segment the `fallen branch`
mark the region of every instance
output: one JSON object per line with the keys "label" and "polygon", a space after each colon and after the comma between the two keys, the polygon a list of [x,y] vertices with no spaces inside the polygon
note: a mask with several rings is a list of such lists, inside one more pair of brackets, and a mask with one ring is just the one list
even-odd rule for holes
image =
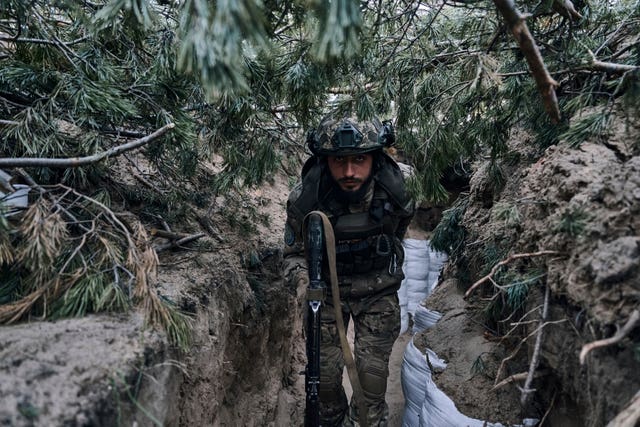
{"label": "fallen branch", "polygon": [[[530,393],[536,390],[529,388],[534,377],[535,371],[538,365],[538,361],[540,352],[543,332],[543,328],[540,327],[537,335],[531,362],[529,368],[528,374],[522,389],[521,404],[523,407],[527,403]],[[545,291],[543,308],[540,323],[544,325],[548,315],[548,311],[550,291],[549,286],[546,286]]]}
{"label": "fallen branch", "polygon": [[519,45],[527,61],[542,97],[545,108],[551,119],[552,123],[558,123],[560,119],[560,112],[556,95],[555,89],[559,85],[551,76],[547,70],[539,50],[525,22],[525,16],[518,11],[515,6],[513,0],[494,0],[495,5],[504,18],[507,24]]}
{"label": "fallen branch", "polygon": [[106,158],[116,156],[123,153],[140,147],[157,139],[175,127],[175,124],[170,123],[142,138],[111,148],[106,151],[89,156],[70,158],[0,158],[0,167],[42,167],[65,168],[77,167],[95,163]]}
{"label": "fallen branch", "polygon": [[499,262],[491,269],[490,273],[485,276],[474,283],[464,294],[464,298],[466,298],[478,287],[485,282],[491,280],[493,276],[501,266],[505,265],[514,260],[522,258],[543,256],[546,255],[558,254],[561,252],[546,250],[536,252],[532,253],[525,253],[513,254],[503,260]]}
{"label": "fallen branch", "polygon": [[582,347],[579,358],[581,366],[583,365],[589,352],[597,348],[609,346],[619,342],[633,329],[640,318],[640,311],[636,308],[630,316],[627,322],[622,328],[618,329],[615,335],[609,338],[596,341],[586,344]]}
{"label": "fallen branch", "polygon": [[165,250],[176,247],[179,247],[187,243],[194,241],[203,237],[207,234],[205,233],[197,233],[199,234],[190,235],[174,241],[161,245],[154,247],[155,251],[158,253]]}
{"label": "fallen branch", "polygon": [[640,392],[639,390],[623,410],[613,419],[608,423],[606,427],[632,427],[637,426],[637,423],[640,418]]}

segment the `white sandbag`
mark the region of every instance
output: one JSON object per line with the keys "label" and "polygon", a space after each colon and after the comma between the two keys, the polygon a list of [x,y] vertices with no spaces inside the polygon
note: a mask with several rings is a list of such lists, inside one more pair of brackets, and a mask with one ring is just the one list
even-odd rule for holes
{"label": "white sandbag", "polygon": [[429,255],[430,263],[430,271],[440,271],[445,263],[448,259],[447,254],[442,252],[437,251],[430,247]]}
{"label": "white sandbag", "polygon": [[410,279],[417,280],[426,280],[430,271],[429,265],[429,261],[427,257],[421,259],[411,259],[405,260],[403,266],[403,270],[405,277]]}
{"label": "white sandbag", "polygon": [[430,247],[429,240],[407,238],[405,238],[402,243],[406,250],[407,249],[419,251],[428,251]]}
{"label": "white sandbag", "polygon": [[405,401],[405,408],[403,418],[403,427],[459,427],[463,426],[476,427],[489,426],[498,427],[502,424],[485,424],[485,422],[468,417],[460,413],[451,399],[444,394],[432,381],[430,365],[435,371],[443,371],[447,364],[428,348],[425,355],[415,345],[413,339],[407,344],[403,358],[403,363],[401,371],[401,380]]}
{"label": "white sandbag", "polygon": [[[402,243],[405,251],[405,258],[403,266],[405,277],[398,291],[398,296],[400,304],[401,316],[401,334],[408,331],[410,320],[410,316],[414,315],[417,308],[430,294],[437,283],[438,276],[444,260],[446,260],[446,255],[441,253],[436,252],[431,248],[429,240],[409,239],[404,239]],[[432,265],[431,260],[432,256],[436,261],[436,265]]]}
{"label": "white sandbag", "polygon": [[[431,372],[429,366],[426,362],[426,356],[415,345],[413,339],[407,344],[403,357],[403,362],[401,370],[401,381],[403,392],[405,399],[405,408],[403,416],[403,426],[411,427],[418,426],[421,410],[425,397],[425,385],[427,378],[430,378]],[[429,359],[434,369],[444,369],[447,364],[432,353]]]}
{"label": "white sandbag", "polygon": [[440,270],[436,272],[430,272],[429,271],[427,281],[428,285],[427,287],[429,295],[434,289],[437,286],[440,274]]}
{"label": "white sandbag", "polygon": [[436,311],[428,309],[421,304],[416,308],[413,318],[413,324],[412,333],[415,334],[421,332],[434,326],[437,322],[442,316],[442,314]]}
{"label": "white sandbag", "polygon": [[487,423],[481,420],[470,418],[459,412],[454,403],[447,395],[438,388],[429,375],[425,383],[425,396],[419,418],[419,427],[482,427],[489,426],[498,427],[499,425]]}

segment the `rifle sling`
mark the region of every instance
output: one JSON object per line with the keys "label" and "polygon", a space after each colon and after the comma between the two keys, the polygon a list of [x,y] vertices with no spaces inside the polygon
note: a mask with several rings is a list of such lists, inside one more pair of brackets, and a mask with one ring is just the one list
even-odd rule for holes
{"label": "rifle sling", "polygon": [[[346,367],[351,384],[356,405],[359,415],[359,424],[363,427],[368,427],[367,407],[365,403],[363,391],[360,382],[352,351],[347,340],[342,313],[336,265],[335,240],[332,224],[326,215],[320,211],[313,211],[306,215],[316,214],[320,216],[322,220],[325,239],[325,246],[330,276],[332,299],[337,326]],[[307,222],[305,217],[303,224]]]}

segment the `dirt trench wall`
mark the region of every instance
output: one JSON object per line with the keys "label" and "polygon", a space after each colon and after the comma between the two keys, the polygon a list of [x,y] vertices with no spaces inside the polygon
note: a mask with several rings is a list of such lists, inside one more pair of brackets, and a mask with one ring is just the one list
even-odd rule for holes
{"label": "dirt trench wall", "polygon": [[304,354],[295,354],[300,347],[301,317],[299,296],[283,285],[278,276],[280,253],[272,248],[260,252],[258,265],[242,271],[240,257],[228,254],[206,254],[192,261],[175,265],[167,258],[160,274],[162,295],[173,300],[193,314],[192,348],[184,354],[168,345],[163,335],[145,327],[141,314],[111,316],[104,315],[50,322],[39,321],[0,328],[0,425],[20,426],[205,426],[238,425],[251,426],[286,425],[302,416],[304,396],[297,396]]}
{"label": "dirt trench wall", "polygon": [[[605,425],[633,398],[640,383],[640,336],[637,328],[619,344],[594,350],[588,356],[584,365],[580,365],[578,357],[583,344],[611,336],[625,323],[640,301],[640,132],[637,124],[627,122],[613,127],[621,133],[613,135],[606,143],[586,142],[576,149],[561,145],[551,147],[541,154],[536,152],[535,143],[525,135],[516,135],[511,144],[513,154],[509,161],[502,164],[504,176],[508,177],[504,185],[497,184],[487,164],[478,166],[472,179],[468,202],[461,225],[465,231],[464,248],[454,269],[451,265],[443,278],[455,278],[461,288],[465,288],[488,273],[493,265],[511,254],[553,250],[557,253],[539,257],[533,256],[509,263],[502,271],[521,279],[537,272],[544,277],[529,288],[526,304],[509,322],[488,324],[506,334],[512,324],[527,312],[528,326],[517,330],[506,343],[510,353],[524,335],[534,333],[528,341],[528,351],[522,351],[506,364],[500,379],[527,369],[532,355],[545,286],[551,289],[549,324],[544,329],[539,370],[544,374],[531,385],[537,390],[532,406],[523,409],[523,413],[543,415],[548,408],[555,405],[549,419],[563,411],[579,425]],[[488,306],[478,298],[493,295],[492,284],[487,284],[474,292],[467,308],[477,320],[488,322],[480,308]],[[511,386],[514,393],[520,393],[516,387],[520,382]]]}
{"label": "dirt trench wall", "polygon": [[190,298],[197,298],[198,313],[195,321],[193,347],[184,360],[186,364],[186,375],[180,388],[179,425],[241,425],[250,426],[283,425],[276,420],[283,419],[288,423],[299,416],[305,400],[293,394],[303,356],[295,353],[300,337],[301,325],[300,304],[293,290],[286,287],[278,277],[280,254],[276,251],[265,251],[269,254],[264,258],[260,267],[245,274],[231,268],[223,271],[202,287],[195,285],[189,292]]}

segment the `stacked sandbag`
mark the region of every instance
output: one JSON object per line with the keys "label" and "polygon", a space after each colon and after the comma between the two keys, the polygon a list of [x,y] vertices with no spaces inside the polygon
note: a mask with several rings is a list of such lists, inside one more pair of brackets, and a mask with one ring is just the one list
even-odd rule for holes
{"label": "stacked sandbag", "polygon": [[400,301],[401,315],[401,334],[408,330],[410,316],[415,321],[415,314],[421,303],[430,295],[437,283],[438,278],[443,265],[447,258],[446,254],[435,251],[431,248],[429,240],[405,239],[403,243],[405,258],[403,266],[405,277],[398,292],[398,296]]}
{"label": "stacked sandbag", "polygon": [[413,324],[412,333],[415,334],[434,326],[438,320],[442,317],[442,314],[436,311],[427,309],[426,307],[421,304],[416,308],[413,318]]}
{"label": "stacked sandbag", "polygon": [[[403,418],[403,427],[457,427],[461,426],[476,427],[499,427],[503,424],[492,424],[485,421],[471,418],[459,412],[454,403],[432,380],[431,366],[436,372],[446,369],[446,363],[431,350],[426,349],[424,354],[416,347],[412,338],[405,348],[401,373],[401,380],[405,401],[405,408]],[[422,303],[430,294],[437,284],[440,272],[447,259],[446,255],[432,250],[427,240],[406,239],[403,243],[405,250],[404,272],[406,276],[398,293],[401,306],[401,333],[407,332],[410,315],[413,321],[412,335],[434,326],[442,317],[441,313],[426,308]],[[526,419],[521,426],[526,427],[535,425],[538,420]]]}
{"label": "stacked sandbag", "polygon": [[[425,383],[431,376],[431,372],[429,366],[426,362],[426,356],[421,351],[417,349],[412,338],[406,347],[403,358],[403,362],[401,372],[401,381],[403,392],[405,399],[405,408],[403,416],[403,426],[418,426],[421,414],[422,407],[425,400]],[[437,370],[443,370],[446,366],[445,362],[437,357],[434,352],[428,350],[428,355],[431,365]]]}
{"label": "stacked sandbag", "polygon": [[499,427],[503,424],[494,424],[468,417],[458,411],[453,401],[436,386],[432,379],[431,367],[437,372],[446,369],[446,363],[441,359],[430,349],[426,349],[426,353],[422,353],[415,345],[413,339],[408,344],[405,350],[401,374],[402,387],[405,398],[405,410],[403,416],[403,427],[458,427],[462,426],[475,427]]}

